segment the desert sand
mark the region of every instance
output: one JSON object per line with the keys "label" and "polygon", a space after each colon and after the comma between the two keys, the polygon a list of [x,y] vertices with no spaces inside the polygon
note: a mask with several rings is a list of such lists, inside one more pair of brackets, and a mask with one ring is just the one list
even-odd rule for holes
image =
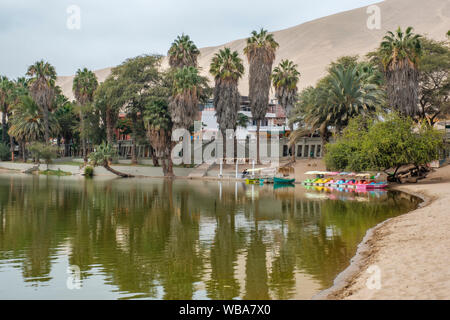
{"label": "desert sand", "polygon": [[[376,5],[380,8],[381,25],[379,29],[370,30],[367,26],[367,22],[370,16],[367,12],[367,7],[340,13],[304,23],[288,29],[273,32],[275,39],[280,45],[277,54],[275,64],[277,64],[283,59],[293,60],[298,66],[301,73],[301,79],[299,85],[300,90],[308,86],[313,85],[325,74],[327,66],[333,61],[342,56],[349,55],[358,55],[363,56],[377,47],[388,30],[395,30],[400,26],[404,28],[411,26],[415,27],[415,32],[426,35],[437,40],[444,40],[449,27],[450,15],[450,0],[386,0]],[[213,56],[218,50],[226,46],[238,51],[244,62],[246,71],[248,71],[247,61],[243,54],[246,39],[240,39],[215,47],[208,47],[200,49],[199,65],[202,73],[212,79],[208,72],[210,63]],[[63,92],[69,99],[73,101],[72,84],[73,76],[63,76],[58,78],[57,84],[61,86]],[[248,72],[239,83],[240,94],[244,96],[248,94]],[[99,81],[103,82],[110,73],[112,68],[106,68],[96,71]],[[167,61],[163,61],[163,67],[167,67]],[[144,52],[136,52],[137,56]],[[174,39],[168,39],[168,44]],[[255,25],[255,29],[261,27]]]}
{"label": "desert sand", "polygon": [[[433,172],[427,179],[417,184],[399,186],[395,189],[418,195],[424,198],[425,202],[422,207],[410,213],[395,218],[383,223],[371,230],[360,245],[358,251],[349,268],[339,275],[334,286],[314,298],[321,299],[348,299],[357,300],[381,299],[385,300],[404,299],[450,299],[450,165]],[[375,266],[379,272],[380,288],[376,288],[371,280],[375,274],[371,266]]]}

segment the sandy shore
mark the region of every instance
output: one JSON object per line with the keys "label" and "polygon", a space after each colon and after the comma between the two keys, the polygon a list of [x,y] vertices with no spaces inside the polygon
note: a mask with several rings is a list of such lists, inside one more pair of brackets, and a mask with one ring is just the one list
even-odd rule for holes
{"label": "sandy shore", "polygon": [[[361,300],[378,299],[450,299],[450,165],[438,170],[418,184],[397,186],[396,189],[423,197],[426,201],[422,207],[408,214],[389,220],[370,230],[359,247],[357,253],[349,267],[336,278],[334,286],[314,298],[321,299],[357,299]],[[376,272],[380,276],[377,281]],[[377,289],[377,283],[381,284]]]}

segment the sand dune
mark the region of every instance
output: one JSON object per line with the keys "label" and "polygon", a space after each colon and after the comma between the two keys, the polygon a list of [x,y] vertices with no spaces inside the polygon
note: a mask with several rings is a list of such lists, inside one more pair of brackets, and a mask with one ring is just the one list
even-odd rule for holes
{"label": "sand dune", "polygon": [[[298,65],[302,76],[299,85],[300,89],[313,85],[323,76],[327,66],[330,62],[344,55],[363,55],[377,47],[387,30],[395,30],[399,25],[403,28],[412,25],[417,33],[425,34],[437,40],[444,40],[446,32],[450,29],[450,0],[387,0],[378,4],[381,10],[381,30],[369,30],[367,23],[368,18],[367,7],[357,9],[337,14],[312,21],[287,29],[273,32],[276,40],[281,44],[277,54],[276,64],[282,59],[291,59]],[[248,66],[242,52],[245,45],[245,39],[241,39],[216,47],[210,47],[202,48],[199,64],[202,69],[203,74],[208,76],[209,64],[214,54],[221,48],[228,47],[239,52],[245,63],[246,71]],[[73,95],[71,90],[73,77],[58,77],[58,83],[67,97],[73,100]],[[248,81],[247,73],[240,82],[240,90],[242,95],[248,95]],[[96,71],[99,81],[104,81],[110,72],[111,68],[107,68]],[[162,66],[167,66],[166,60]]]}

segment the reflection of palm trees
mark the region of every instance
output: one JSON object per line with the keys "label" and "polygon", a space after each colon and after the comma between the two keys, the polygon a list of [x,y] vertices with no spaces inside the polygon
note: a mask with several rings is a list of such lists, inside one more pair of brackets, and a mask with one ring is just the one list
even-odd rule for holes
{"label": "reflection of palm trees", "polygon": [[214,241],[210,252],[211,268],[211,278],[207,283],[208,297],[217,300],[229,300],[238,297],[240,292],[240,287],[238,281],[235,277],[235,267],[237,263],[238,253],[239,248],[243,245],[244,240],[240,234],[235,229],[235,222],[236,200],[231,193],[226,193],[223,200],[219,205],[215,207],[215,212],[217,224]]}
{"label": "reflection of palm trees", "polygon": [[266,246],[262,240],[263,232],[257,230],[251,232],[250,238],[251,238],[247,251],[246,270],[246,291],[244,299],[249,300],[266,300],[270,299],[268,291],[266,259]]}
{"label": "reflection of palm trees", "polygon": [[161,276],[162,283],[165,291],[164,299],[174,300],[175,299],[192,299],[194,291],[194,283],[200,280],[202,267],[202,257],[198,247],[199,233],[199,218],[189,205],[189,194],[188,190],[181,190],[178,194],[178,203],[174,206],[175,211],[172,215],[171,228],[171,233],[165,251],[165,267]]}
{"label": "reflection of palm trees", "polygon": [[[223,185],[222,201],[217,201],[218,190],[203,182],[153,181],[141,183],[137,180],[119,181],[83,180],[17,176],[10,179],[0,178],[0,259],[4,259],[3,254],[8,253],[8,257],[22,262],[24,281],[48,281],[54,257],[65,254],[57,251],[69,249],[69,263],[80,267],[84,277],[99,273],[122,294],[127,293],[129,297],[144,297],[161,298],[159,287],[164,288],[164,299],[192,299],[196,290],[195,285],[205,279],[207,297],[214,299],[231,299],[240,296],[246,299],[292,298],[295,287],[302,287],[295,283],[295,271],[310,274],[324,287],[329,286],[337,273],[347,265],[367,229],[388,218],[415,206],[414,199],[393,193],[374,203],[363,202],[323,201],[274,195],[261,188],[259,198],[252,202],[243,190],[236,199],[234,186]],[[200,240],[200,213],[206,219],[216,218],[216,226],[212,244]],[[239,264],[242,253],[246,253],[245,279],[236,279],[240,273]],[[208,262],[212,271],[204,277]],[[269,258],[271,263],[270,273],[266,270]]]}
{"label": "reflection of palm trees", "polygon": [[[14,252],[16,256],[23,258],[22,272],[26,281],[46,281],[50,280],[51,261],[56,252],[56,248],[62,243],[63,237],[54,231],[58,229],[59,222],[54,213],[56,209],[55,197],[56,191],[51,191],[45,188],[49,181],[42,179],[45,184],[41,184],[38,177],[34,177],[31,183],[23,183],[23,180],[15,179],[11,179],[9,185],[0,184],[1,203],[2,211],[13,211],[15,215],[7,215],[3,217],[5,221],[2,229],[0,229],[0,250]],[[7,198],[6,207],[2,202]]]}

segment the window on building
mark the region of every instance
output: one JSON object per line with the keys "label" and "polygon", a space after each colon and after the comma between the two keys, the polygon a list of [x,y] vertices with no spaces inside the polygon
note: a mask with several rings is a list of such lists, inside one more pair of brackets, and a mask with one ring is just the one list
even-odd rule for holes
{"label": "window on building", "polygon": [[299,145],[297,147],[297,157],[302,157],[302,152],[303,146]]}

